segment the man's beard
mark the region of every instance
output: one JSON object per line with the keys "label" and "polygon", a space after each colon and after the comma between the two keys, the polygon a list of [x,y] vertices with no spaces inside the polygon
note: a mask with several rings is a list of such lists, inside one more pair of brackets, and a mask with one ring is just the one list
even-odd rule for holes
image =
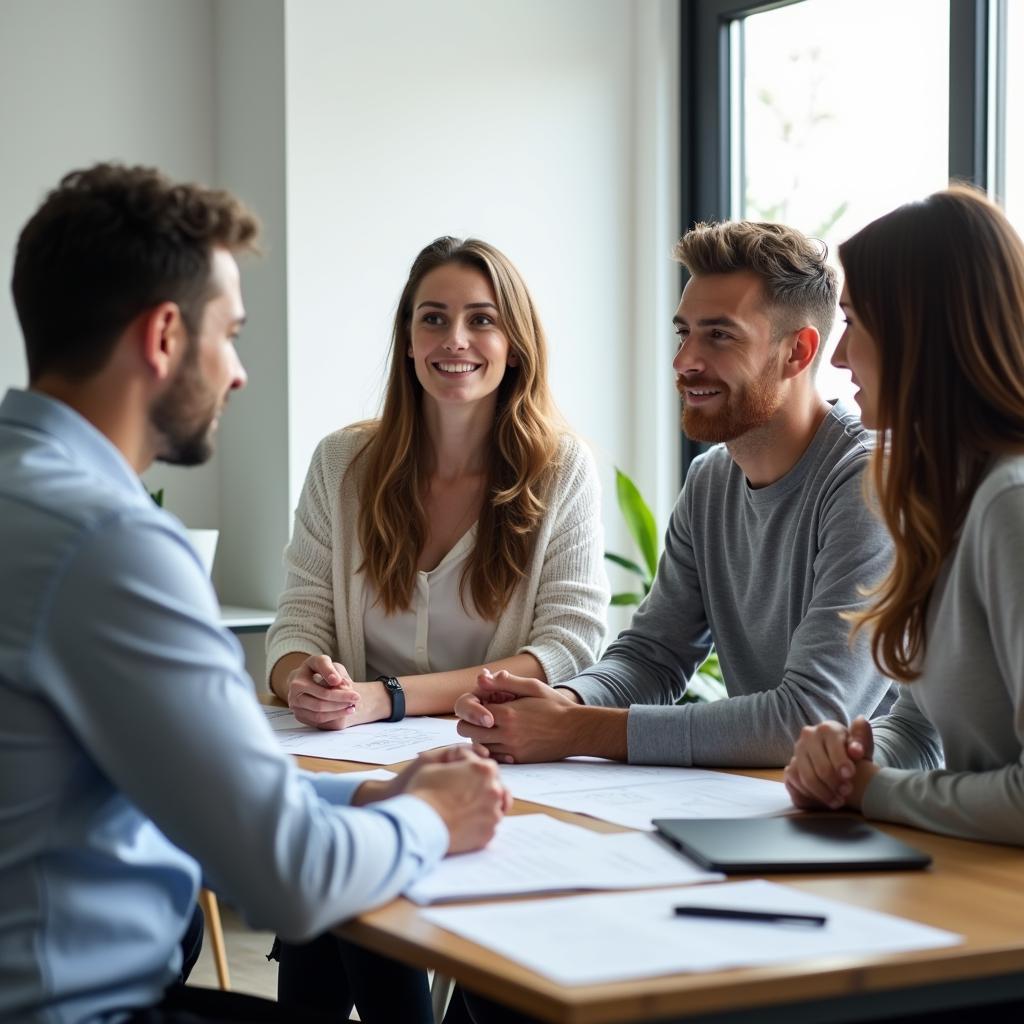
{"label": "man's beard", "polygon": [[192,466],[204,463],[213,455],[212,426],[217,414],[219,403],[201,377],[198,362],[198,340],[190,337],[189,348],[175,377],[166,391],[155,403],[150,412],[150,422],[160,438],[160,447],[156,456],[158,461],[176,465]]}
{"label": "man's beard", "polygon": [[676,378],[676,386],[683,403],[681,421],[683,432],[693,441],[715,443],[731,441],[768,422],[779,408],[778,368],[774,359],[770,358],[757,378],[735,391],[724,390],[719,410],[713,413],[705,412],[701,407],[687,405],[684,391],[719,386],[712,382]]}

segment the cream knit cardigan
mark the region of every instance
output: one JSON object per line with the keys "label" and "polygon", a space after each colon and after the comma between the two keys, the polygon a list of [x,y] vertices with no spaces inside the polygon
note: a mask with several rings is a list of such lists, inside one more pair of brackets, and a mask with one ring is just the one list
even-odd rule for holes
{"label": "cream knit cardigan", "polygon": [[[550,684],[571,678],[597,660],[605,633],[609,589],[604,567],[599,481],[591,455],[577,439],[565,434],[560,442],[557,473],[547,499],[547,512],[540,525],[530,563],[499,620],[485,659],[491,661],[527,652],[537,657]],[[363,575],[356,570],[363,558],[357,535],[358,482],[342,477],[365,439],[357,429],[347,428],[324,437],[314,453],[296,511],[293,537],[284,554],[286,581],[274,622],[267,635],[267,675],[280,658],[288,653],[329,654],[345,666],[355,681],[366,681],[363,624]]]}

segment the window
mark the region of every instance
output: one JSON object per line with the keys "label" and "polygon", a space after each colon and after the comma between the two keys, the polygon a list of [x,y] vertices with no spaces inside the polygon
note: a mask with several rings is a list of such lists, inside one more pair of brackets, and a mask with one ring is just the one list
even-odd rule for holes
{"label": "window", "polygon": [[[909,198],[928,194],[946,184],[948,152],[948,3],[925,0],[810,0],[734,21],[730,30],[731,61],[737,86],[731,99],[732,149],[730,217],[785,222],[826,243],[835,264],[837,245],[860,227]],[[817,382],[824,396],[853,400],[849,373],[836,370],[826,361],[838,339],[840,322],[830,340]]]}
{"label": "window", "polygon": [[[1003,0],[997,7],[994,45],[997,56],[996,106],[998,122],[996,148],[997,157],[994,186],[996,196],[1005,203],[1006,212],[1018,231],[1024,234],[1024,133],[1018,129],[1024,122],[1024,6],[1020,2],[1010,3]],[[1010,126],[1017,126],[1017,130],[1010,130]]]}
{"label": "window", "polygon": [[[899,204],[944,187],[950,178],[970,181],[1005,195],[1009,215],[1024,227],[1024,135],[1006,130],[1024,116],[1024,3],[990,0],[692,0],[682,8],[682,230],[699,220],[742,216],[786,222],[826,241],[833,255],[839,242],[875,217]],[[819,388],[829,397],[849,396],[848,375],[825,365],[819,375]],[[684,441],[684,469],[699,448]]]}

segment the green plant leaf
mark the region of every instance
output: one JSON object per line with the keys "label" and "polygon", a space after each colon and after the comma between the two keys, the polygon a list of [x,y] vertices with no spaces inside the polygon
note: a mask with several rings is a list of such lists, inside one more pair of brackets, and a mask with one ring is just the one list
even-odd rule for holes
{"label": "green plant leaf", "polygon": [[609,552],[605,552],[604,557],[608,560],[637,575],[646,583],[648,575],[644,569],[635,562],[620,555]]}
{"label": "green plant leaf", "polygon": [[620,606],[639,605],[642,601],[645,595],[632,592],[623,592],[612,595],[610,602],[610,606]]}
{"label": "green plant leaf", "polygon": [[686,693],[687,701],[711,702],[723,699],[727,696],[724,684],[702,673],[698,672],[690,679]]}
{"label": "green plant leaf", "polygon": [[704,662],[700,665],[696,671],[700,674],[710,677],[720,682],[723,680],[719,659],[716,651],[712,648]]}
{"label": "green plant leaf", "polygon": [[656,574],[658,560],[658,534],[653,514],[631,479],[616,467],[616,486],[618,503],[630,533],[641,552],[651,578]]}

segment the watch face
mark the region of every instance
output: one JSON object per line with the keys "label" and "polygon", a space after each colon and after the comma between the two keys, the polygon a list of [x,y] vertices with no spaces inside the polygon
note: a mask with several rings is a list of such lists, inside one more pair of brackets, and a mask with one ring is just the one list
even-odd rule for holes
{"label": "watch face", "polygon": [[401,686],[396,679],[390,678],[383,681],[387,690],[392,691],[396,691],[401,690]]}

